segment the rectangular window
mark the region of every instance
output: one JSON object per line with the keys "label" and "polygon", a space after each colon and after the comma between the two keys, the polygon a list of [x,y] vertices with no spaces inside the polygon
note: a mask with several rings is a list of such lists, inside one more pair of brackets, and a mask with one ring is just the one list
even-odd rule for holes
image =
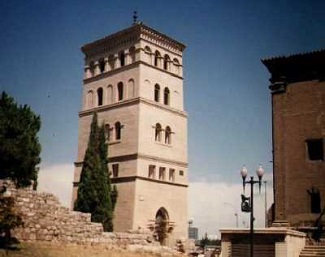
{"label": "rectangular window", "polygon": [[154,179],[155,177],[155,172],[156,166],[154,165],[149,165],[148,177]]}
{"label": "rectangular window", "polygon": [[180,176],[184,176],[184,171],[183,170],[179,170],[179,174]]}
{"label": "rectangular window", "polygon": [[113,173],[113,178],[114,178],[118,177],[119,169],[119,164],[114,164],[112,165]]}
{"label": "rectangular window", "polygon": [[164,167],[160,167],[159,170],[159,179],[161,180],[165,180],[165,174],[166,168]]}
{"label": "rectangular window", "polygon": [[307,146],[308,156],[309,160],[314,161],[315,161],[319,160],[324,161],[324,152],[323,143],[323,139],[308,139],[310,140],[306,140]]}
{"label": "rectangular window", "polygon": [[169,181],[170,181],[174,182],[175,180],[175,169],[169,169]]}

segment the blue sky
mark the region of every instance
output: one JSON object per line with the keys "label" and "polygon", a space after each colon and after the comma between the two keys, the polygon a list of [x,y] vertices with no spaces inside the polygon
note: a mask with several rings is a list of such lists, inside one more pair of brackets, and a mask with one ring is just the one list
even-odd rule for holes
{"label": "blue sky", "polygon": [[[85,44],[130,26],[134,9],[138,11],[139,20],[187,45],[184,55],[184,76],[185,104],[189,117],[189,150],[189,176],[192,187],[204,192],[204,188],[229,188],[240,183],[239,171],[244,163],[250,171],[257,169],[258,163],[262,163],[267,173],[268,185],[271,186],[272,163],[271,114],[270,94],[268,88],[269,74],[260,59],[315,50],[325,47],[325,2],[320,0],[298,1],[219,1],[215,0],[143,1],[111,1],[95,0],[91,1],[13,0],[1,0],[0,5],[0,28],[1,32],[0,49],[0,91],[4,90],[20,103],[29,105],[42,119],[42,128],[39,134],[42,146],[42,165],[44,177],[57,173],[57,178],[71,178],[74,169],[67,169],[66,173],[58,172],[52,167],[70,167],[76,159],[77,151],[78,112],[81,106],[81,98],[83,71],[83,56],[79,48]],[[193,215],[199,226],[208,230],[213,220],[203,222],[198,208],[199,204],[194,198],[198,193],[192,189],[191,194],[189,215]],[[216,190],[202,196],[213,202],[226,196],[213,194],[221,191]],[[239,201],[240,192],[232,191],[233,197],[226,198],[237,210],[237,196]],[[215,207],[217,213],[234,210],[224,207],[223,200],[219,200],[222,204]],[[226,219],[220,226],[228,225]]]}

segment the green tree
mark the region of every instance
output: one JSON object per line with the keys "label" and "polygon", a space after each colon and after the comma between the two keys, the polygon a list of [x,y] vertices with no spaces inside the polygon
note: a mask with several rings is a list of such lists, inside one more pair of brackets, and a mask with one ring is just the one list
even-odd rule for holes
{"label": "green tree", "polygon": [[23,106],[17,104],[12,97],[8,96],[5,92],[2,92],[0,100],[0,168],[0,179],[10,179],[15,183],[17,187],[24,187],[29,186],[34,183],[35,188],[37,184],[38,170],[37,166],[40,162],[40,157],[41,147],[37,135],[38,131],[40,130],[41,124],[40,116],[35,115],[27,104]]}
{"label": "green tree", "polygon": [[113,231],[113,209],[111,195],[111,185],[107,167],[108,162],[107,155],[108,151],[105,136],[104,126],[98,127],[97,114],[94,113],[89,137],[88,146],[85,154],[79,185],[77,199],[75,203],[74,209],[78,211],[91,213],[91,221],[103,223],[104,231]]}

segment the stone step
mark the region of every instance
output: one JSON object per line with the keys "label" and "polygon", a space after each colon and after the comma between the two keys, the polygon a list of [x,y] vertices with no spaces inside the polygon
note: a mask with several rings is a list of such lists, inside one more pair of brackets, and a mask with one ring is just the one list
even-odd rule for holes
{"label": "stone step", "polygon": [[299,257],[310,257],[325,256],[325,246],[321,245],[308,245],[307,247],[306,245],[300,254]]}

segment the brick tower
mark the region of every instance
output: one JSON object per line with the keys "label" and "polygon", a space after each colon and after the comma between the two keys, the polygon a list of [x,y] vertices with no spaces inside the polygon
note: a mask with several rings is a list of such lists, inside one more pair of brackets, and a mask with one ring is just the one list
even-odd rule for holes
{"label": "brick tower", "polygon": [[[141,23],[134,23],[131,27],[96,41],[83,46],[82,51],[85,56],[85,75],[83,83],[82,108],[79,114],[78,154],[75,166],[73,197],[73,202],[76,198],[79,179],[90,130],[90,125],[93,113],[97,112],[100,125],[104,123],[107,135],[109,158],[109,170],[111,175],[112,183],[116,185],[118,190],[118,198],[115,211],[114,224],[115,231],[124,231],[142,229],[151,229],[163,244],[172,244],[176,238],[187,237],[187,133],[187,115],[184,110],[183,77],[182,54],[185,48],[183,44]],[[168,238],[160,238],[159,233],[161,229],[168,232]],[[160,229],[156,228],[160,223]]]}
{"label": "brick tower", "polygon": [[[298,229],[304,229],[317,226],[316,223],[325,207],[325,157],[324,153],[325,133],[325,50],[263,60],[264,64],[271,73],[271,83],[270,88],[272,95],[273,144],[274,186],[275,215],[273,225],[294,227]],[[325,216],[322,217],[324,224]]]}

